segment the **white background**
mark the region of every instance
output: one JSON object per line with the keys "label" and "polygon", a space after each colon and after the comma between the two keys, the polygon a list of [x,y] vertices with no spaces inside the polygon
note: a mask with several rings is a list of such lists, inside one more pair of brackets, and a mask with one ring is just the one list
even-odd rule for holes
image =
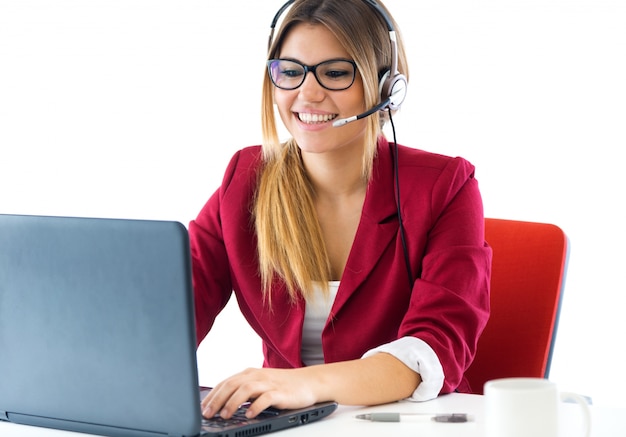
{"label": "white background", "polygon": [[[551,378],[564,388],[592,396],[596,404],[625,405],[626,303],[624,279],[626,242],[623,167],[623,150],[626,143],[626,2],[619,0],[419,0],[386,0],[407,42],[411,71],[409,95],[396,122],[399,143],[466,158],[476,164],[487,216],[557,223],[571,239],[571,255]],[[260,141],[260,89],[269,25],[282,0],[213,1],[169,0],[0,0],[0,213],[15,213],[168,219],[189,223],[219,184],[225,166],[234,150]],[[201,383],[212,384],[243,367],[261,365],[260,344],[231,303],[199,351]],[[221,349],[218,360],[208,349],[209,344]]]}

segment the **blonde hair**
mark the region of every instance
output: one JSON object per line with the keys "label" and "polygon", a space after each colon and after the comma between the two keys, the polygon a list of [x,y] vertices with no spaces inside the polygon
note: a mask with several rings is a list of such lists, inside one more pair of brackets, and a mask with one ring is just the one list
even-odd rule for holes
{"label": "blonde hair", "polygon": [[[264,296],[271,302],[270,289],[275,278],[282,280],[291,299],[296,300],[298,296],[309,297],[316,282],[325,290],[331,277],[330,263],[315,210],[313,189],[303,166],[299,149],[293,138],[281,144],[278,137],[273,102],[274,86],[265,72],[262,97],[263,167],[260,173],[253,211],[258,242],[259,266]],[[268,59],[276,58],[286,34],[298,23],[309,23],[322,25],[329,29],[343,45],[356,64],[364,85],[364,106],[368,108],[379,103],[379,75],[390,68],[391,62],[391,48],[387,26],[379,12],[362,0],[296,0],[286,16],[269,50]],[[377,138],[382,135],[381,118],[378,113],[367,118],[362,173],[364,180],[369,180],[377,147]],[[408,78],[407,64],[403,44],[396,24],[392,21],[396,31],[398,46],[398,70]],[[379,1],[380,6],[387,11]]]}

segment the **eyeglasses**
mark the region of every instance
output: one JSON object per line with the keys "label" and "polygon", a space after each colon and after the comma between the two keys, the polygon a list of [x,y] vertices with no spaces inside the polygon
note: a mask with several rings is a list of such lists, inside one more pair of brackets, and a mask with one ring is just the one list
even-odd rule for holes
{"label": "eyeglasses", "polygon": [[356,63],[350,60],[338,59],[328,60],[312,66],[306,65],[294,60],[282,59],[273,59],[266,62],[270,78],[275,86],[284,90],[294,90],[301,86],[304,82],[308,72],[312,72],[320,85],[326,89],[336,91],[344,90],[352,86],[354,82],[356,74]]}

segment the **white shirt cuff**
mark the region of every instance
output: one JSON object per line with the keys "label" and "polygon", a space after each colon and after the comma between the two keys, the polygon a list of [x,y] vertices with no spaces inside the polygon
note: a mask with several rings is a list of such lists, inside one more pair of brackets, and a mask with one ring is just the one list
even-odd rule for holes
{"label": "white shirt cuff", "polygon": [[398,359],[411,369],[421,375],[421,382],[408,400],[415,401],[426,401],[436,398],[443,387],[444,377],[443,369],[437,356],[430,346],[422,340],[414,337],[404,337],[394,341],[380,346],[366,352],[362,358],[368,357],[380,352],[389,353]]}

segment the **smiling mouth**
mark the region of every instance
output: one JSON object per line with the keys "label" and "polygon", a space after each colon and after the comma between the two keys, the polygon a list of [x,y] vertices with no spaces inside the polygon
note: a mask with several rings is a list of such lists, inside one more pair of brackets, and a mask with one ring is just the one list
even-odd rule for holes
{"label": "smiling mouth", "polygon": [[319,124],[326,123],[333,120],[339,116],[336,114],[321,114],[301,113],[297,113],[298,119],[303,122],[309,124]]}

